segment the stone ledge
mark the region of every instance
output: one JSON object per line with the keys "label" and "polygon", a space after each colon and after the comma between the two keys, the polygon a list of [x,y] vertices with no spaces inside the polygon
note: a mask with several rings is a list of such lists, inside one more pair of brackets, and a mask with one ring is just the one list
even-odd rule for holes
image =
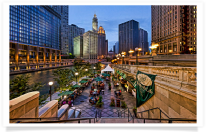
{"label": "stone ledge", "polygon": [[[39,117],[43,117],[47,115],[54,107],[58,105],[58,100],[53,100],[49,102],[40,109],[39,110]],[[51,114],[52,114],[52,113],[51,112]]]}
{"label": "stone ledge", "polygon": [[20,96],[11,100],[10,100],[9,104],[10,110],[10,112],[19,107],[31,101],[31,100],[35,100],[34,99],[39,97],[39,91],[33,91],[35,92],[30,92]]}
{"label": "stone ledge", "polygon": [[[194,91],[188,91],[190,90],[181,87],[175,86],[177,85],[168,84],[168,83],[157,80],[155,80],[155,85],[159,86],[160,87],[176,93],[180,95],[184,95],[184,97],[188,98],[194,101],[196,101],[196,93],[192,92]],[[184,94],[185,93],[187,94]]]}

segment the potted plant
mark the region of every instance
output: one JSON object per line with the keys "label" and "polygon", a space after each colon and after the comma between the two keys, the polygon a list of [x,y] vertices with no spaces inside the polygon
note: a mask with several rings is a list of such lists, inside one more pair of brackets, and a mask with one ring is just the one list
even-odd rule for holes
{"label": "potted plant", "polygon": [[111,83],[109,83],[109,90],[111,90]]}
{"label": "potted plant", "polygon": [[126,101],[121,101],[121,106],[122,108],[126,108],[127,106],[125,102]]}
{"label": "potted plant", "polygon": [[103,107],[101,106],[105,103],[102,102],[102,96],[99,96],[99,99],[96,103],[97,108],[98,107]]}
{"label": "potted plant", "polygon": [[114,98],[111,98],[111,101],[110,106],[113,106],[111,107],[115,106],[115,102]]}
{"label": "potted plant", "polygon": [[136,118],[137,116],[137,108],[135,107],[134,106],[133,111]]}

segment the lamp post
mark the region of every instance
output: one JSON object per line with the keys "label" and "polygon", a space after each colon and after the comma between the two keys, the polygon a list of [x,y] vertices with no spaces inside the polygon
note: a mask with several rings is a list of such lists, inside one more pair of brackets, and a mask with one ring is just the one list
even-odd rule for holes
{"label": "lamp post", "polygon": [[123,69],[124,57],[125,57],[123,53],[122,58],[122,69]]}
{"label": "lamp post", "polygon": [[136,55],[136,65],[138,65],[138,57],[139,51],[143,50],[142,49],[137,47],[136,49],[135,47]]}
{"label": "lamp post", "polygon": [[95,71],[96,67],[93,67],[94,71],[94,75],[95,75]]}
{"label": "lamp post", "polygon": [[53,84],[53,82],[52,81],[48,83],[50,87],[49,93],[50,95],[50,102],[52,98],[51,95],[51,87]]}
{"label": "lamp post", "polygon": [[88,69],[85,69],[86,73],[86,77],[87,77],[87,73]]}
{"label": "lamp post", "polygon": [[156,48],[160,45],[158,44],[151,44],[153,45],[148,48],[150,48],[152,52],[152,56],[157,55],[156,52]]}
{"label": "lamp post", "polygon": [[75,72],[76,79],[76,83],[77,85],[77,80],[78,72]]}

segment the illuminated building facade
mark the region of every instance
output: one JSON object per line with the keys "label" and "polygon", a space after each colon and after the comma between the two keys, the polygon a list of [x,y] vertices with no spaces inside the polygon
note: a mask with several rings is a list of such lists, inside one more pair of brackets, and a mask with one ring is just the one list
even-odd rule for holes
{"label": "illuminated building facade", "polygon": [[152,43],[160,44],[157,48],[157,52],[159,55],[164,54],[162,55],[169,54],[192,53],[196,53],[196,49],[197,41],[196,37],[197,35],[197,26],[196,22],[197,14],[197,6],[190,5],[190,6],[169,5],[162,6],[158,6],[154,5],[155,6],[151,6],[152,16]]}
{"label": "illuminated building facade", "polygon": [[70,25],[69,26],[69,30],[68,28],[69,32],[69,53],[70,53],[74,54],[74,50],[75,46],[74,48],[74,44],[73,41],[74,43],[73,38],[74,38],[80,35],[83,35],[85,31],[85,29],[83,28],[81,28],[73,24],[72,24]]}
{"label": "illuminated building facade", "polygon": [[57,5],[53,5],[52,7],[55,11],[61,15],[61,43],[60,47],[61,51],[61,54],[68,55],[69,53],[69,37],[68,26],[69,22],[68,24],[69,10],[69,6],[65,5],[63,6]]}
{"label": "illuminated building facade", "polygon": [[74,38],[73,39],[74,49],[73,49],[75,57],[80,58],[84,57],[83,56],[83,37],[84,36],[80,35]]}
{"label": "illuminated building facade", "polygon": [[105,58],[107,55],[108,49],[106,43],[106,36],[105,31],[102,26],[100,26],[98,32],[98,58],[100,59],[101,58]]}
{"label": "illuminated building facade", "polygon": [[11,5],[10,8],[10,14],[9,20],[10,28],[9,32],[10,38],[10,69],[13,70],[28,69],[32,68],[47,67],[47,64],[51,66],[53,62],[57,63],[58,57],[60,62],[61,60],[60,54],[61,54],[59,47],[61,43],[60,36],[61,16],[49,6],[37,6],[17,5]]}

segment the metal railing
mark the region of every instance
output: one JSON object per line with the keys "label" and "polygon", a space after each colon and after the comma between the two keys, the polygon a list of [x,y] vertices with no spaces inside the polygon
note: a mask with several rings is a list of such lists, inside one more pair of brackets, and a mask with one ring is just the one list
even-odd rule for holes
{"label": "metal railing", "polygon": [[[141,118],[138,117],[135,119],[143,119],[144,124],[146,120],[156,120],[160,121],[161,124],[161,121],[168,121],[168,123],[171,123],[175,121],[177,122],[180,121],[185,121],[196,122],[196,119],[192,119],[180,118],[171,118],[160,109],[161,108],[156,107],[156,108],[149,109],[144,111],[138,112],[137,113],[137,117],[139,113],[141,113]],[[149,118],[149,112],[153,110],[156,110],[154,109],[158,109],[160,113],[160,117],[158,118]],[[148,112],[148,118],[143,118],[143,114],[144,112]],[[163,114],[169,119],[162,119],[162,114]]]}
{"label": "metal railing", "polygon": [[[44,119],[52,119],[50,118],[41,118],[41,120],[33,121],[30,120],[35,119],[39,119],[37,118],[28,118],[26,119],[30,121],[18,121],[17,123],[68,123],[66,122],[70,123],[68,122],[78,121],[76,122],[81,123],[82,120],[89,120],[89,122],[90,124],[92,119],[93,119],[95,124],[95,118],[76,118],[64,120],[49,120],[41,121]],[[21,119],[20,117],[19,120],[20,118],[21,120],[24,118]],[[9,119],[12,120],[14,119]]]}
{"label": "metal railing", "polygon": [[[128,109],[128,121],[129,123],[132,119],[134,124],[134,115],[132,115],[128,107]],[[131,116],[131,119],[129,119],[130,118]]]}

